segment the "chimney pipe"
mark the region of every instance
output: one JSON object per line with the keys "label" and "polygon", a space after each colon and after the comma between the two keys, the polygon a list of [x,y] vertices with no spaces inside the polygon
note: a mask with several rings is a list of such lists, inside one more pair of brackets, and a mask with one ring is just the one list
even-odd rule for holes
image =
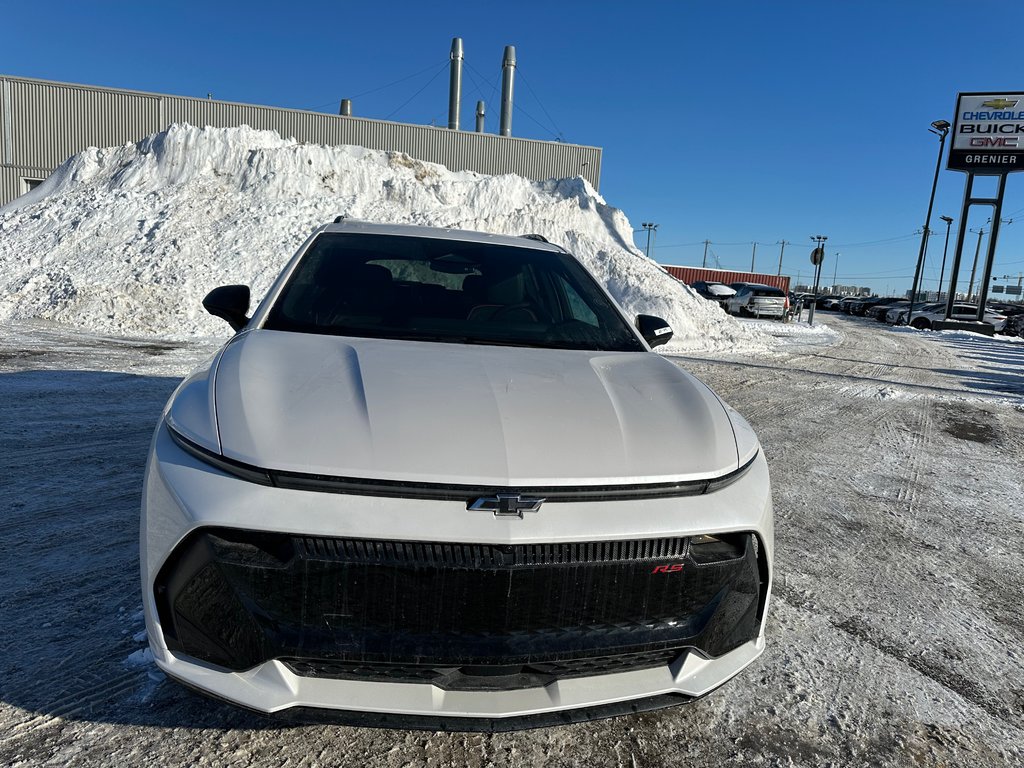
{"label": "chimney pipe", "polygon": [[344,116],[352,116],[352,103],[350,99],[342,99],[340,103],[339,115]]}
{"label": "chimney pipe", "polygon": [[483,133],[485,129],[485,102],[481,100],[477,102],[476,111],[476,122],[475,129],[477,133]]}
{"label": "chimney pipe", "polygon": [[452,130],[459,130],[461,99],[463,51],[463,42],[461,38],[453,38],[450,55],[451,62],[450,67],[450,86],[449,107],[448,128]]}
{"label": "chimney pipe", "polygon": [[511,136],[511,130],[513,99],[514,76],[516,64],[514,46],[510,45],[505,47],[503,60],[502,97],[500,116],[500,136]]}

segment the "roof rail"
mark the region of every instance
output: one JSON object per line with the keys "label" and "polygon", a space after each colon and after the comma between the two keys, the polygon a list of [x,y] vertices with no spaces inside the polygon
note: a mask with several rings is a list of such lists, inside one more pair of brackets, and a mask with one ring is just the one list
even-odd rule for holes
{"label": "roof rail", "polygon": [[523,234],[519,236],[522,238],[529,239],[546,243],[550,242],[543,236],[539,234],[533,233],[529,234]]}
{"label": "roof rail", "polygon": [[337,224],[339,223],[343,223],[347,217],[344,215],[339,215],[335,218],[333,223]]}

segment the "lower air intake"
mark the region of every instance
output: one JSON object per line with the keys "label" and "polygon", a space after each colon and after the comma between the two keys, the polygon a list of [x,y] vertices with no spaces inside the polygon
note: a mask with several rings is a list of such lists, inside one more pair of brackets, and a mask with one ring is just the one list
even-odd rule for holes
{"label": "lower air intake", "polygon": [[156,579],[156,601],[169,649],[233,670],[244,670],[270,659],[283,659],[298,674],[315,677],[430,682],[455,689],[526,687],[556,679],[663,665],[690,648],[714,658],[757,636],[763,590],[754,534],[559,544],[493,545],[339,539],[209,528],[193,532],[180,544]]}

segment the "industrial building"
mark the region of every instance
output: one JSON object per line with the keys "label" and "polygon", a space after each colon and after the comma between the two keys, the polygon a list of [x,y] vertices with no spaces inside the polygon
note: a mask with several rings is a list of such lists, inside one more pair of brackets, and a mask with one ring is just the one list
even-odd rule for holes
{"label": "industrial building", "polygon": [[423,161],[441,164],[454,171],[467,170],[492,175],[512,173],[536,180],[582,176],[599,189],[602,153],[599,147],[519,138],[510,136],[514,50],[510,45],[505,52],[500,135],[483,132],[483,102],[477,104],[476,131],[458,130],[461,77],[461,40],[453,40],[449,119],[449,128],[425,126],[354,117],[345,99],[338,115],[315,112],[0,75],[0,206],[36,186],[69,157],[89,147],[117,146],[136,142],[175,123],[220,127],[247,126],[274,131],[300,142],[327,145],[357,145],[372,149],[401,152]]}

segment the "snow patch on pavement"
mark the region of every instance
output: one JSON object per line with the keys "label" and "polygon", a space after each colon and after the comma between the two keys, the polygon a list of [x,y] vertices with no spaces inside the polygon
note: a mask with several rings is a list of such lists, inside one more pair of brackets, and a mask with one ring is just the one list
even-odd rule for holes
{"label": "snow patch on pavement", "polygon": [[154,663],[154,658],[151,649],[148,647],[137,649],[126,658],[125,663],[130,666],[148,666]]}

